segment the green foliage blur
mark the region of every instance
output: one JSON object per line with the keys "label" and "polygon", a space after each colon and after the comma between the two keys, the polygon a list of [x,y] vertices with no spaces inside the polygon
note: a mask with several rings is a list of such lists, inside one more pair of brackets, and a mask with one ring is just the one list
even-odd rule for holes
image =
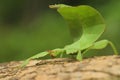
{"label": "green foliage blur", "polygon": [[[49,4],[55,4],[60,3],[72,5],[76,6],[77,5],[88,5],[92,6],[98,10],[103,16],[105,19],[107,26],[107,27],[104,34],[103,35],[100,39],[107,39],[113,42],[116,46],[119,52],[120,52],[120,39],[119,35],[120,17],[120,1],[118,0],[71,0],[43,0],[45,1],[37,0],[1,0],[0,3],[0,62],[4,62],[16,60],[22,60],[27,58],[42,51],[43,51],[60,47],[61,48],[68,44],[72,43],[72,39],[69,33],[69,29],[68,29],[67,25],[62,17],[58,14],[56,10],[53,10],[48,8]],[[99,55],[104,55],[113,54],[112,49],[109,47],[103,50],[90,52],[94,54],[89,54],[86,56]]]}

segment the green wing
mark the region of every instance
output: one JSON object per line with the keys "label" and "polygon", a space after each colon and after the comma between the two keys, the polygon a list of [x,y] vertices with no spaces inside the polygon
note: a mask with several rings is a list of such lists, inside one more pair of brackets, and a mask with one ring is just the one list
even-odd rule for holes
{"label": "green wing", "polygon": [[[105,29],[105,24],[103,18],[97,10],[89,6],[85,5],[78,6],[76,7],[69,6],[65,5],[67,6],[62,6],[61,8],[60,4],[58,7],[57,5],[57,9],[58,11],[63,17],[66,21],[68,25],[72,35],[74,38],[74,40],[78,40],[72,44],[65,47],[66,52],[67,54],[72,53],[73,53],[79,50],[83,50],[91,46],[93,43],[94,42],[99,38],[104,31]],[[80,37],[80,35],[82,31],[82,35]]]}

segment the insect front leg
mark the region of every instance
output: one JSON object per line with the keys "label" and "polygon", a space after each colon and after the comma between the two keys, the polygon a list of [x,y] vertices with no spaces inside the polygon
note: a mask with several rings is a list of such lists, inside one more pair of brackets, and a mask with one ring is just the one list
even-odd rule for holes
{"label": "insect front leg", "polygon": [[22,63],[20,67],[24,67],[28,64],[30,60],[40,58],[45,56],[49,54],[49,52],[45,51],[46,52],[42,52],[35,55],[27,59]]}
{"label": "insect front leg", "polygon": [[30,60],[44,57],[45,56],[49,55],[53,57],[55,57],[60,54],[61,55],[66,52],[65,51],[64,49],[53,49],[55,50],[51,50],[39,53],[25,60],[20,67],[22,67],[26,66],[29,62]]}

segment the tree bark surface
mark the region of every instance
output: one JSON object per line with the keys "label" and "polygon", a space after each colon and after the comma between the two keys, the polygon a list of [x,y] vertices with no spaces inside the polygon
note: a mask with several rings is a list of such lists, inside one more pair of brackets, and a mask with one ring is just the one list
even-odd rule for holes
{"label": "tree bark surface", "polygon": [[0,80],[120,80],[120,56],[116,56],[114,55],[112,56],[105,56],[97,57],[86,59],[82,60],[84,61],[79,61],[81,62],[72,59],[60,58],[44,60],[31,60],[27,66],[23,68],[19,68],[19,67],[23,61],[14,61],[6,63],[1,63],[0,66]]}

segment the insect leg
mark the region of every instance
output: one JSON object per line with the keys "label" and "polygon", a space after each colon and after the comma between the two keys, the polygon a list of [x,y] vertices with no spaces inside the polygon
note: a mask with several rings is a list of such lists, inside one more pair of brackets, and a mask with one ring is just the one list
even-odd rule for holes
{"label": "insect leg", "polygon": [[119,55],[118,54],[117,50],[112,42],[107,40],[102,40],[97,42],[96,42],[90,47],[84,51],[82,55],[84,55],[88,50],[93,49],[101,49],[105,48],[108,44],[112,47],[113,50],[115,55]]}
{"label": "insect leg", "polygon": [[81,51],[78,51],[76,58],[77,60],[81,61],[82,60],[82,56]]}

